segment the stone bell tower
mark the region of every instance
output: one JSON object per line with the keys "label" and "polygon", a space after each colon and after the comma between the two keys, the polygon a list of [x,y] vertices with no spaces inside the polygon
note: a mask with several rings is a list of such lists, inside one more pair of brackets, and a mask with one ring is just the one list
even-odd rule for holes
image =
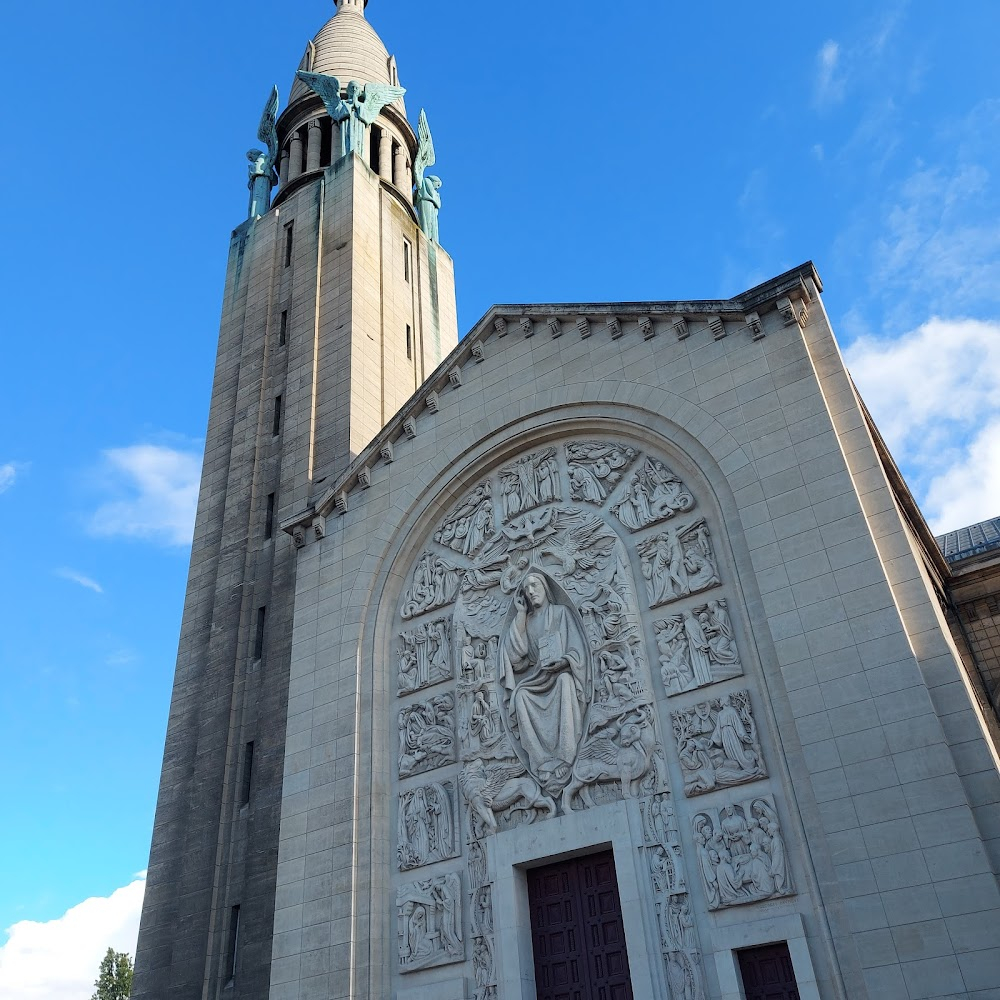
{"label": "stone bell tower", "polygon": [[434,152],[423,115],[419,138],[407,120],[396,64],[367,20],[362,0],[338,0],[336,13],[308,44],[284,110],[276,117],[277,98],[266,109],[259,136],[268,149],[250,151],[250,217],[232,233],[202,480],[136,962],[133,998],[237,996],[244,1000],[268,997],[272,956],[282,780],[289,701],[308,699],[309,693],[289,689],[296,542],[279,527],[340,475],[458,342],[452,261],[437,243],[437,178],[423,178]]}

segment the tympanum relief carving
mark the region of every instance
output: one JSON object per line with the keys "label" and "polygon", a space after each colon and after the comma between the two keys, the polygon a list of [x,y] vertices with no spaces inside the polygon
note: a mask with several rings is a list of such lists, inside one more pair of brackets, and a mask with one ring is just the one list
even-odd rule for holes
{"label": "tympanum relief carving", "polygon": [[664,463],[648,458],[629,478],[624,494],[611,508],[623,525],[634,531],[673,517],[678,513],[690,510],[695,505],[695,499],[680,479]]}
{"label": "tympanum relief carving", "polygon": [[788,869],[786,850],[773,800],[770,796],[759,796],[752,799],[702,811],[693,817],[692,826],[704,886],[710,910],[789,895],[793,892]]}
{"label": "tympanum relief carving", "polygon": [[400,696],[428,687],[452,678],[453,670],[450,640],[451,619],[445,617],[429,622],[424,622],[412,630],[400,633],[398,688]]}
{"label": "tympanum relief carving", "polygon": [[400,777],[406,777],[442,766],[456,760],[454,704],[454,695],[445,694],[402,708],[399,713],[399,755],[398,768]]}
{"label": "tympanum relief carving", "polygon": [[736,646],[726,600],[720,598],[688,611],[680,612],[664,620],[654,622],[653,626],[659,658],[661,678],[668,695],[674,695],[742,675],[743,671]]}
{"label": "tympanum relief carving", "polygon": [[613,442],[588,441],[569,444],[565,446],[571,499],[586,501],[601,506],[620,481],[624,472],[636,458],[637,452],[633,449]]}
{"label": "tympanum relief carving", "polygon": [[668,794],[660,794],[640,802],[643,825],[643,845],[641,849],[649,875],[652,902],[671,999],[703,1000],[705,995],[702,975],[700,946],[692,912],[674,811]]}
{"label": "tympanum relief carving", "polygon": [[684,778],[684,793],[689,796],[758,779],[766,775],[755,722],[752,715],[749,691],[743,690],[713,700],[699,703],[686,711],[672,713],[673,730]]}
{"label": "tympanum relief carving", "polygon": [[558,504],[514,516],[465,574],[455,609],[456,642],[462,643],[460,683],[462,783],[475,829],[487,831],[621,797],[635,797],[662,784],[662,750],[659,746],[628,553],[621,539],[599,514]]}
{"label": "tympanum relief carving", "polygon": [[464,960],[461,877],[458,872],[400,886],[396,894],[398,951],[400,971],[405,973]]}
{"label": "tympanum relief carving", "polygon": [[692,524],[675,528],[671,526],[655,536],[640,543],[637,547],[642,559],[642,570],[646,583],[649,607],[656,607],[718,585],[720,581],[711,544],[710,533],[705,521],[701,519]]}
{"label": "tympanum relief carving", "polygon": [[480,484],[453,510],[434,534],[435,541],[466,556],[475,555],[495,534],[494,513],[491,484],[487,481]]}
{"label": "tympanum relief carving", "polygon": [[457,856],[459,852],[457,805],[454,784],[450,781],[419,787],[399,794],[398,813],[398,857],[400,870],[407,870]]}
{"label": "tympanum relief carving", "polygon": [[539,452],[522,456],[515,462],[501,470],[499,483],[502,500],[502,518],[507,520],[522,512],[530,510],[540,505],[554,501],[561,497],[560,473],[555,458],[556,448],[548,448]]}
{"label": "tympanum relief carving", "polygon": [[[495,959],[494,876],[489,867],[489,847],[496,832],[622,799],[638,799],[643,822],[642,869],[647,871],[671,999],[704,1000],[701,960],[666,767],[648,662],[653,643],[666,695],[678,695],[743,673],[711,533],[696,496],[666,462],[618,442],[590,439],[534,449],[490,474],[449,511],[414,564],[400,604],[400,618],[420,620],[399,634],[399,696],[448,682],[444,694],[407,704],[399,712],[399,778],[458,764],[435,782],[399,791],[399,864],[401,872],[459,855],[459,789],[464,807],[470,917],[470,966],[475,1000],[496,1000],[498,972]],[[790,893],[773,801],[762,795],[723,814],[706,808],[695,819],[696,860],[714,907]],[[672,713],[673,736],[688,796],[766,776],[748,694],[743,690]],[[452,875],[399,888],[400,969],[404,971],[462,960],[460,876]],[[744,816],[747,837],[742,840],[731,815]],[[652,619],[644,609],[675,604]]]}
{"label": "tympanum relief carving", "polygon": [[414,571],[411,587],[405,592],[402,603],[401,616],[405,621],[427,611],[439,609],[454,601],[457,594],[460,581],[458,565],[429,551],[421,557]]}

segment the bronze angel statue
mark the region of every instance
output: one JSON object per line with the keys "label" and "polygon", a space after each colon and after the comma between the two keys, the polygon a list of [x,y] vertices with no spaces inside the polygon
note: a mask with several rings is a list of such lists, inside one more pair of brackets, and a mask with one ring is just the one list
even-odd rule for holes
{"label": "bronze angel statue", "polygon": [[418,135],[419,141],[414,171],[415,188],[414,200],[420,226],[430,242],[439,243],[439,228],[438,217],[441,204],[440,190],[442,183],[439,177],[426,174],[426,169],[436,163],[436,157],[432,137],[425,110],[421,109],[418,125]]}
{"label": "bronze angel statue", "polygon": [[365,136],[368,129],[387,105],[403,97],[405,93],[404,88],[378,83],[363,84],[352,80],[347,85],[345,98],[341,96],[341,83],[336,77],[299,70],[296,75],[320,96],[327,111],[333,121],[340,124],[341,156],[354,152],[364,157],[365,149]]}
{"label": "bronze angel statue", "polygon": [[280,94],[275,85],[264,108],[258,129],[258,138],[266,147],[266,152],[255,147],[246,153],[249,164],[249,179],[248,186],[250,193],[248,217],[252,220],[266,214],[270,206],[270,193],[279,180],[275,166],[278,156],[276,121]]}

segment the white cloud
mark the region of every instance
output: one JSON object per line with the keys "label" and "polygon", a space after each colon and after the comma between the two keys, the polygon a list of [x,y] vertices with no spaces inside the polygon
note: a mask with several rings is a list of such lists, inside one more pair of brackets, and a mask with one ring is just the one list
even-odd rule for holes
{"label": "white cloud", "polygon": [[91,517],[89,526],[92,533],[105,537],[121,536],[155,541],[170,545],[188,545],[191,540],[200,478],[201,455],[196,452],[149,443],[104,451],[104,477],[107,488],[117,497],[101,505]]}
{"label": "white cloud", "polygon": [[1000,322],[934,319],[895,340],[861,337],[844,351],[848,367],[878,426],[915,493],[934,532],[940,533],[1000,514]]}
{"label": "white cloud", "polygon": [[943,473],[933,478],[928,488],[925,503],[928,519],[933,531],[938,534],[1000,515],[1000,416],[990,421],[965,449],[964,455]]}
{"label": "white cloud", "polygon": [[109,947],[134,956],[145,883],[145,873],[141,873],[131,884],[115,891],[108,897],[92,897],[71,908],[59,918],[45,922],[21,921],[6,929],[7,940],[0,949],[0,995],[6,1000],[81,1000],[91,996],[101,960]]}
{"label": "white cloud", "polygon": [[838,74],[841,52],[839,44],[833,40],[826,40],[817,53],[816,98],[819,105],[827,105],[836,103],[843,99],[845,91],[845,81],[842,75]]}
{"label": "white cloud", "polygon": [[98,582],[87,576],[72,569],[63,567],[54,571],[54,575],[78,584],[99,594],[103,594],[103,588]]}
{"label": "white cloud", "polygon": [[17,463],[11,462],[6,462],[0,466],[0,493],[3,493],[14,485],[21,467]]}

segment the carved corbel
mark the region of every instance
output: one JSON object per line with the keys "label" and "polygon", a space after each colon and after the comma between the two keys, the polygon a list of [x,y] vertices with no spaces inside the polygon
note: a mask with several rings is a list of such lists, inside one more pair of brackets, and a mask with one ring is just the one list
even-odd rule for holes
{"label": "carved corbel", "polygon": [[371,485],[371,469],[367,466],[358,471],[358,482],[362,489],[368,489]]}
{"label": "carved corbel", "polygon": [[672,325],[678,342],[685,340],[689,337],[690,331],[686,319],[683,317],[679,317],[674,320]]}
{"label": "carved corbel", "polygon": [[387,463],[393,462],[394,458],[394,453],[392,443],[387,441],[380,446],[380,457]]}
{"label": "carved corbel", "polygon": [[339,515],[343,515],[347,513],[349,504],[348,499],[348,495],[346,491],[340,491],[335,498],[335,507]]}
{"label": "carved corbel", "polygon": [[746,314],[745,321],[752,334],[752,340],[757,341],[763,339],[765,335],[762,322],[758,313],[755,311]]}
{"label": "carved corbel", "polygon": [[497,317],[494,322],[494,327],[498,337],[504,337],[507,333],[507,321],[502,317]]}
{"label": "carved corbel", "polygon": [[526,338],[532,336],[534,332],[534,327],[532,319],[529,317],[522,317],[520,320],[520,328],[523,334]]}
{"label": "carved corbel", "polygon": [[651,340],[655,335],[655,331],[652,319],[648,316],[640,316],[638,320],[639,328],[645,340]]}
{"label": "carved corbel", "polygon": [[560,320],[556,317],[552,317],[547,322],[548,327],[553,338],[559,338],[562,334],[562,329]]}
{"label": "carved corbel", "polygon": [[784,325],[788,326],[796,322],[800,327],[804,329],[808,321],[808,310],[804,302],[798,301],[793,301],[787,296],[777,300],[776,306],[783,319]]}
{"label": "carved corbel", "polygon": [[318,515],[313,518],[311,526],[315,540],[322,540],[326,535],[326,519],[323,517]]}
{"label": "carved corbel", "polygon": [[403,429],[407,438],[412,440],[417,436],[417,425],[414,417],[410,416],[403,420]]}
{"label": "carved corbel", "polygon": [[449,371],[448,376],[450,385],[454,388],[459,388],[462,383],[462,373],[460,367],[456,366]]}
{"label": "carved corbel", "polygon": [[306,533],[304,527],[298,525],[293,529],[292,536],[296,549],[302,549],[306,544]]}
{"label": "carved corbel", "polygon": [[471,346],[471,354],[476,364],[483,362],[485,359],[485,351],[483,345],[480,341],[476,341]]}
{"label": "carved corbel", "polygon": [[440,400],[437,391],[431,391],[427,394],[425,402],[427,408],[431,413],[435,413],[439,412],[440,406]]}
{"label": "carved corbel", "polygon": [[713,336],[716,341],[723,339],[726,335],[725,325],[721,317],[717,316],[709,317],[708,324]]}
{"label": "carved corbel", "polygon": [[606,324],[612,339],[619,339],[622,335],[622,328],[620,320],[617,316],[611,316],[607,318]]}
{"label": "carved corbel", "polygon": [[588,339],[591,335],[591,330],[589,320],[585,317],[581,316],[576,320],[576,325],[582,339]]}

